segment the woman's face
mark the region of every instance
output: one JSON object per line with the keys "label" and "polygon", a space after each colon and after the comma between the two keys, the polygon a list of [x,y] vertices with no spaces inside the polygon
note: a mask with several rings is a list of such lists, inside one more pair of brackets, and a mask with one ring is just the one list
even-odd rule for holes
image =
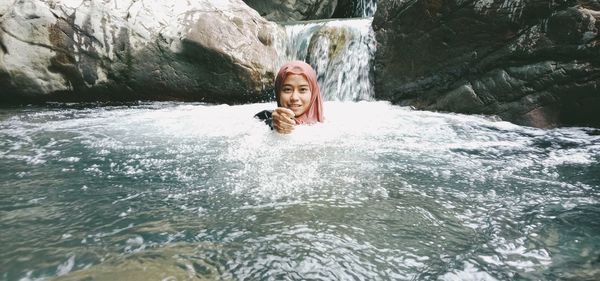
{"label": "woman's face", "polygon": [[287,76],[283,83],[281,90],[279,94],[280,102],[281,106],[290,109],[294,112],[296,118],[301,116],[306,113],[309,107],[312,94],[308,80],[302,75],[294,74]]}

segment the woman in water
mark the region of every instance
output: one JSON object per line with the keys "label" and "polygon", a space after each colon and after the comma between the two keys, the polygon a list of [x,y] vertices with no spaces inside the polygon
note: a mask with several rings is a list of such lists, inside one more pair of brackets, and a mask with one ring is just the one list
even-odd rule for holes
{"label": "woman in water", "polygon": [[296,125],[307,124],[312,124],[324,121],[322,99],[315,72],[310,65],[302,61],[292,61],[283,65],[280,69],[275,80],[275,89],[277,104],[277,108],[271,112],[266,110],[254,115],[259,119],[263,120],[278,132],[285,134],[291,133]]}

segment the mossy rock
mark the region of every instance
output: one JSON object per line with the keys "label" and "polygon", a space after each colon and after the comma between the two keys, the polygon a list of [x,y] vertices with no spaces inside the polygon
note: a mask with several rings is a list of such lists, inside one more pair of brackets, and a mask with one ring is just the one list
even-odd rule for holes
{"label": "mossy rock", "polygon": [[317,55],[316,54],[318,46],[324,42],[329,42],[327,53],[328,60],[333,60],[337,58],[342,52],[348,43],[349,36],[346,29],[336,27],[324,26],[316,33],[312,37],[309,46],[308,60],[311,61],[311,56]]}

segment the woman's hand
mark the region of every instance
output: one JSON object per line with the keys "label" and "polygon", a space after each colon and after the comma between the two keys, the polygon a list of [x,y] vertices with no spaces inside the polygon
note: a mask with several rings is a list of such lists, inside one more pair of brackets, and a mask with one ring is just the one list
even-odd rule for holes
{"label": "woman's hand", "polygon": [[279,133],[285,134],[289,134],[294,130],[295,122],[293,118],[295,116],[292,110],[288,109],[289,108],[277,107],[272,113],[273,128]]}

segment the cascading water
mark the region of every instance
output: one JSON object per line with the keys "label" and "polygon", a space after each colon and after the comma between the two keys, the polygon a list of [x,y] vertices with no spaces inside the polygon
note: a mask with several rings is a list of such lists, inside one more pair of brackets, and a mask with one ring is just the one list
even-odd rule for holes
{"label": "cascading water", "polygon": [[360,0],[356,2],[357,7],[355,10],[354,16],[367,17],[373,17],[377,7],[376,4],[376,0]]}
{"label": "cascading water", "polygon": [[[376,46],[372,25],[372,18],[363,18],[359,19],[331,20],[288,24],[284,25],[288,36],[280,46],[280,64],[290,60],[303,60],[311,64],[317,73],[318,79],[324,99],[334,101],[349,101],[372,100],[373,96],[373,86],[371,77],[371,68]],[[361,1],[356,11],[371,16],[375,8],[375,1]]]}
{"label": "cascading water", "polygon": [[373,86],[370,78],[371,66],[375,49],[374,35],[371,26],[372,19],[353,19],[349,20],[342,20],[286,25],[288,40],[285,49],[283,61],[296,60],[304,60],[311,64],[317,73],[319,83],[321,87],[321,91],[325,100],[350,101],[371,100],[373,96]]}

